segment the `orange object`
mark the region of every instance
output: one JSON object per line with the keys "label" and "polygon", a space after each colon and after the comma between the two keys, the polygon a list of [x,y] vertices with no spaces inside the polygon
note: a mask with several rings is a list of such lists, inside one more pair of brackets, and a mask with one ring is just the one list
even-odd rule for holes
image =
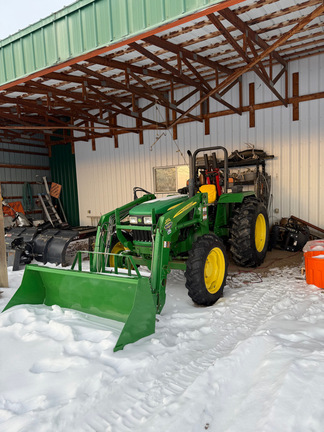
{"label": "orange object", "polygon": [[306,281],[308,284],[312,284],[320,288],[324,288],[324,251],[309,251],[305,252],[304,251],[305,265],[306,277]]}
{"label": "orange object", "polygon": [[[3,205],[3,212],[4,216],[9,216],[14,217],[15,215],[15,211],[25,214],[22,204],[20,201],[15,201],[17,202],[11,202],[9,203],[10,207]],[[11,207],[13,208],[10,208]]]}
{"label": "orange object", "polygon": [[51,183],[50,194],[51,196],[58,199],[60,195],[62,186],[61,185],[54,182]]}

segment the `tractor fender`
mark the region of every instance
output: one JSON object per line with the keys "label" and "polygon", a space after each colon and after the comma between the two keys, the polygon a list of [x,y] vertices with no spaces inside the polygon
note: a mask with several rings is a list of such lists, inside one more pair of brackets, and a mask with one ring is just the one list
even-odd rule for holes
{"label": "tractor fender", "polygon": [[250,196],[255,196],[255,193],[252,191],[244,191],[246,192],[233,193],[229,193],[223,194],[219,197],[218,202],[218,204],[226,204],[237,203],[241,203],[245,200],[244,199]]}

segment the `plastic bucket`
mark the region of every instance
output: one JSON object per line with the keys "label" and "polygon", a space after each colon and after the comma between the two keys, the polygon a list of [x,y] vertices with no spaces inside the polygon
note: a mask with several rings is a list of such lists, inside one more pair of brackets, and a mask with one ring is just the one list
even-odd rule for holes
{"label": "plastic bucket", "polygon": [[324,288],[324,251],[308,251],[304,253],[305,263],[306,281],[308,284],[312,284],[320,288]]}

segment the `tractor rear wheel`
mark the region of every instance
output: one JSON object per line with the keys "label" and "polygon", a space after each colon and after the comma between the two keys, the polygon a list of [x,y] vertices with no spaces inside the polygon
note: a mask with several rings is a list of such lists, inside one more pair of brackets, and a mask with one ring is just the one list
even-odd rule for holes
{"label": "tractor rear wheel", "polygon": [[200,237],[193,245],[188,257],[185,275],[186,279],[186,286],[188,290],[188,294],[196,304],[207,306],[214,304],[223,294],[223,290],[226,283],[227,271],[228,263],[225,248],[221,240],[212,234],[207,234]]}
{"label": "tractor rear wheel", "polygon": [[247,267],[256,267],[263,263],[267,251],[269,238],[269,224],[267,211],[263,203],[255,197],[251,197],[246,199],[243,203],[234,210],[234,212],[231,224],[230,235],[231,252],[235,263],[240,266]]}

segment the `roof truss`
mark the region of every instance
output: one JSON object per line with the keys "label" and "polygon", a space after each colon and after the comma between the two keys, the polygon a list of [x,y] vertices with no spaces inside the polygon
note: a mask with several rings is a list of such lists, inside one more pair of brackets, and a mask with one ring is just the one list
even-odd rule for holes
{"label": "roof truss", "polygon": [[[244,20],[244,14],[249,11],[255,11],[267,5],[276,5],[277,0],[262,0],[234,8],[226,8],[176,30],[149,36],[141,41],[132,42],[112,54],[98,54],[57,71],[48,72],[21,84],[15,84],[0,93],[0,138],[14,142],[17,138],[34,136],[39,131],[47,131],[62,143],[83,140],[87,141],[106,136],[115,138],[115,146],[118,146],[118,135],[126,133],[137,133],[142,144],[144,131],[153,129],[160,130],[172,129],[175,137],[177,125],[189,121],[205,122],[205,131],[209,131],[207,121],[211,116],[210,110],[211,100],[216,108],[215,113],[224,111],[239,115],[243,113],[242,92],[242,74],[252,70],[283,106],[289,104],[288,93],[288,66],[291,59],[324,51],[324,32],[319,22],[313,22],[324,13],[324,6],[321,0],[300,1],[284,9],[279,9],[266,15]],[[79,134],[62,134],[59,129],[79,130]],[[189,89],[186,97],[176,90],[185,87]],[[130,126],[125,126],[122,116],[128,117]],[[283,33],[279,36],[274,33],[279,26]],[[303,11],[303,17],[296,16],[296,11]]]}

